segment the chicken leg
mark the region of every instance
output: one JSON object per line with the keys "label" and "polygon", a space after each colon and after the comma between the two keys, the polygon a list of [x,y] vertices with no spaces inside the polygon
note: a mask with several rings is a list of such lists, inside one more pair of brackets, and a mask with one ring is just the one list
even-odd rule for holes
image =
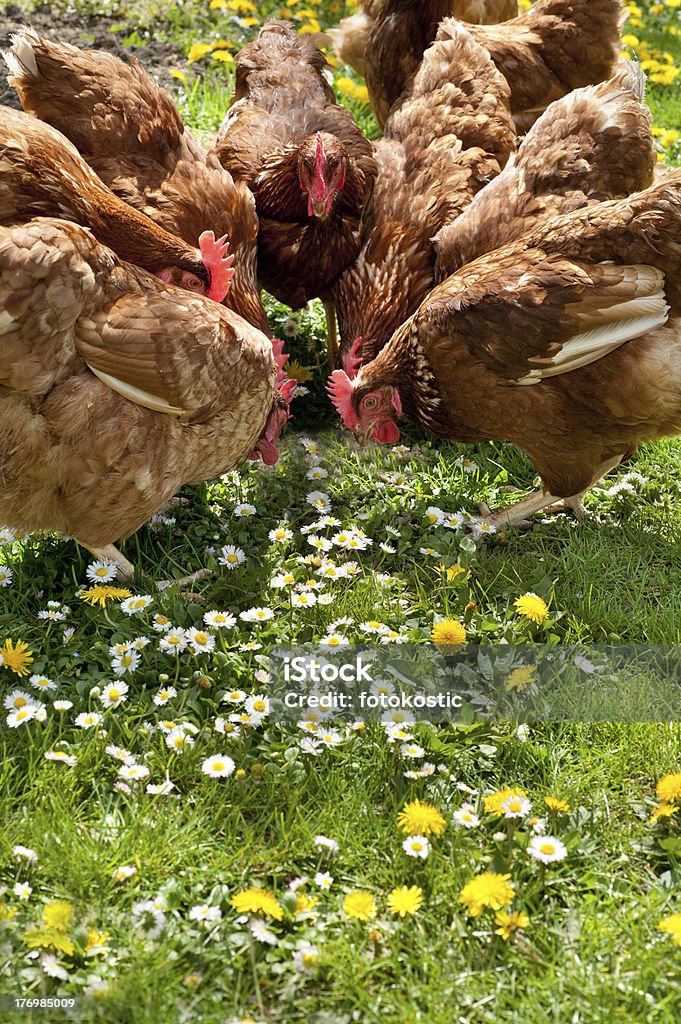
{"label": "chicken leg", "polygon": [[99,548],[91,547],[88,545],[82,545],[98,560],[107,561],[116,564],[118,568],[118,575],[123,579],[132,579],[135,572],[135,566],[112,544]]}

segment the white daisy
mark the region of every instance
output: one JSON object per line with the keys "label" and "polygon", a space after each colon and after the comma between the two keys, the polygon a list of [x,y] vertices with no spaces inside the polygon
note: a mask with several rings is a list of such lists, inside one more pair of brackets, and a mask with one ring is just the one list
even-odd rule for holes
{"label": "white daisy", "polygon": [[152,628],[156,631],[162,633],[166,633],[172,629],[172,622],[167,616],[160,614],[153,615],[152,624]]}
{"label": "white daisy", "polygon": [[39,675],[32,675],[29,680],[31,685],[43,692],[57,689],[57,683],[45,676]]}
{"label": "white daisy", "polygon": [[289,528],[279,526],[278,528],[270,530],[268,534],[269,540],[275,543],[283,544],[292,539],[293,533]]}
{"label": "white daisy", "polygon": [[12,584],[13,580],[13,571],[8,567],[4,565],[0,565],[0,587],[8,587]]}
{"label": "white daisy", "polygon": [[307,537],[307,543],[317,550],[328,552],[332,547],[332,543],[327,539],[315,534],[313,534]]}
{"label": "white daisy", "polygon": [[307,974],[312,973],[318,962],[319,957],[318,947],[306,941],[302,941],[293,954],[294,966],[298,972]]}
{"label": "white daisy", "polygon": [[462,468],[467,475],[475,473],[478,469],[478,465],[471,460],[461,455],[454,463],[455,468]]}
{"label": "white daisy", "polygon": [[146,792],[153,795],[168,795],[176,786],[168,779],[159,784],[147,784],[146,788]]}
{"label": "white daisy", "polygon": [[27,692],[19,690],[14,690],[4,698],[3,703],[4,708],[8,710],[17,710],[30,705],[34,704],[34,698]]}
{"label": "white daisy", "polygon": [[310,737],[305,737],[299,741],[299,747],[303,752],[317,757],[321,752],[323,748],[319,741]]}
{"label": "white daisy", "polygon": [[310,592],[306,592],[302,593],[291,594],[291,604],[295,607],[313,607],[317,602],[317,598],[315,594]]}
{"label": "white daisy", "polygon": [[248,503],[240,503],[235,508],[233,514],[238,517],[249,517],[257,514],[257,509],[252,505]]}
{"label": "white daisy", "polygon": [[16,845],[12,847],[12,852],[15,857],[20,860],[25,860],[30,863],[36,863],[38,859],[37,853],[33,850],[22,845]]}
{"label": "white daisy", "polygon": [[123,881],[133,876],[137,873],[137,867],[132,865],[121,865],[112,871],[112,877],[117,881]]}
{"label": "white daisy", "polygon": [[535,836],[531,839],[527,850],[528,854],[545,864],[561,861],[567,856],[567,849],[563,843],[558,839],[552,836],[544,836]]}
{"label": "white daisy", "polygon": [[222,912],[219,907],[206,904],[194,906],[190,908],[188,916],[189,920],[204,922],[209,923],[213,923],[221,920],[222,916]]}
{"label": "white daisy", "polygon": [[531,803],[527,798],[519,796],[513,796],[503,801],[500,806],[504,813],[504,817],[508,819],[526,817],[531,811]]}
{"label": "white daisy", "polygon": [[122,704],[127,698],[128,686],[125,682],[120,681],[106,685],[98,697],[105,708],[116,708]]}
{"label": "white daisy", "polygon": [[246,713],[250,715],[255,714],[262,717],[270,714],[270,702],[269,698],[262,694],[250,695],[245,702],[244,709]]}
{"label": "white daisy", "polygon": [[458,511],[457,512],[445,514],[442,524],[445,528],[452,530],[459,530],[464,526],[467,517],[464,512]]}
{"label": "white daisy", "polygon": [[327,606],[335,601],[335,596],[332,594],[323,594],[318,597],[317,603],[322,606]]}
{"label": "white daisy", "polygon": [[386,542],[380,542],[379,546],[381,550],[388,554],[396,554],[396,548],[392,545]]}
{"label": "white daisy", "polygon": [[427,859],[430,851],[429,841],[427,837],[420,835],[413,835],[406,838],[402,843],[402,847],[407,855],[414,858]]}
{"label": "white daisy", "polygon": [[313,842],[317,848],[324,849],[328,851],[330,855],[334,856],[338,854],[339,850],[339,845],[337,841],[321,834],[319,834],[314,836]]}
{"label": "white daisy", "polygon": [[309,480],[313,480],[324,479],[328,477],[328,471],[321,466],[313,467],[306,472],[306,478]]}
{"label": "white daisy", "polygon": [[333,884],[334,878],[329,872],[319,872],[315,875],[314,880],[315,884],[322,889],[329,890]]}
{"label": "white daisy", "polygon": [[401,745],[400,750],[403,757],[413,759],[419,759],[425,756],[425,749],[416,743],[405,743]]}
{"label": "white daisy", "polygon": [[144,765],[134,764],[123,765],[119,768],[118,774],[120,778],[130,781],[140,781],[149,777],[150,771],[148,767]]}
{"label": "white daisy", "polygon": [[[265,922],[252,916],[248,924],[249,929],[253,937],[257,941],[273,946],[278,945],[279,941],[276,935],[266,926]],[[243,1018],[239,1021],[235,1021],[234,1024],[243,1024]]]}
{"label": "white daisy", "polygon": [[50,977],[60,980],[65,981],[69,979],[69,973],[63,966],[59,964],[55,955],[50,953],[43,952],[40,957],[40,965],[44,973]]}
{"label": "white daisy", "polygon": [[476,814],[474,806],[466,802],[461,808],[454,812],[453,819],[457,824],[467,829],[471,829],[480,825],[480,817]]}
{"label": "white daisy", "polygon": [[350,645],[350,642],[348,638],[338,633],[329,633],[324,639],[319,642],[319,647],[326,649],[338,649],[346,647]]}
{"label": "white daisy", "polygon": [[167,732],[165,741],[167,746],[174,751],[179,754],[183,753],[193,745],[195,741],[182,727],[176,727]]}
{"label": "white daisy", "polygon": [[170,653],[180,653],[186,648],[187,643],[185,630],[180,627],[175,627],[167,632],[159,641],[158,646],[160,650]]}
{"label": "white daisy", "polygon": [[216,640],[215,636],[193,627],[186,630],[186,639],[193,652],[198,654],[211,651],[215,648]]}
{"label": "white daisy", "polygon": [[227,612],[214,610],[205,613],[203,617],[204,624],[210,627],[214,628],[231,629],[236,623],[236,617]]}
{"label": "white daisy", "polygon": [[131,764],[135,761],[134,756],[131,752],[124,748],[114,745],[108,745],[105,749],[105,753],[126,764]]}
{"label": "white daisy", "polygon": [[246,556],[243,549],[232,545],[226,545],[221,548],[221,554],[218,560],[219,564],[223,565],[230,570],[235,569],[246,561]]}
{"label": "white daisy", "polygon": [[118,572],[118,565],[107,560],[101,560],[89,564],[86,570],[86,578],[96,583],[104,583],[111,582],[117,578]]}
{"label": "white daisy", "polygon": [[318,491],[311,491],[306,497],[306,502],[323,513],[329,512],[331,508],[331,503],[329,495],[324,492]]}
{"label": "white daisy", "polygon": [[10,712],[6,719],[6,723],[9,728],[16,728],[30,721],[36,717],[37,709],[35,705],[31,704]]}
{"label": "white daisy", "polygon": [[69,710],[73,707],[73,703],[68,700],[55,700],[52,706],[55,711],[63,712]]}
{"label": "white daisy", "polygon": [[158,691],[153,698],[153,702],[158,706],[162,706],[169,702],[172,699],[177,696],[177,691],[175,687],[169,686]]}
{"label": "white daisy", "polygon": [[47,760],[64,763],[68,767],[74,767],[76,763],[76,756],[67,754],[63,751],[48,751],[44,753],[44,758]]}
{"label": "white daisy", "polygon": [[249,622],[264,622],[269,621],[274,618],[274,612],[271,608],[265,607],[254,607],[240,613],[239,617],[242,621]]}
{"label": "white daisy", "polygon": [[102,715],[95,712],[84,712],[75,717],[75,725],[84,729],[89,729],[97,726],[101,723]]}
{"label": "white daisy", "polygon": [[140,657],[136,649],[129,649],[124,652],[117,654],[112,657],[112,669],[115,675],[119,676],[133,672],[139,667]]}
{"label": "white daisy", "polygon": [[424,517],[429,526],[435,526],[439,525],[443,522],[445,515],[442,509],[436,506],[429,506],[426,510]]}
{"label": "white daisy", "polygon": [[282,589],[291,587],[295,584],[296,580],[295,576],[291,573],[280,573],[271,578],[271,586],[277,589]]}
{"label": "white daisy", "polygon": [[16,882],[13,888],[13,892],[20,900],[28,900],[33,890],[31,886],[26,883]]}
{"label": "white daisy", "polygon": [[235,763],[231,758],[225,755],[215,755],[203,761],[202,766],[202,771],[205,775],[216,778],[219,777],[227,777],[232,775],[235,769]]}
{"label": "white daisy", "polygon": [[120,605],[121,610],[126,614],[130,616],[141,613],[153,603],[153,598],[148,595],[138,595],[125,599]]}
{"label": "white daisy", "polygon": [[38,619],[49,621],[64,621],[66,618],[66,614],[60,610],[49,608],[48,609],[40,610],[37,614]]}

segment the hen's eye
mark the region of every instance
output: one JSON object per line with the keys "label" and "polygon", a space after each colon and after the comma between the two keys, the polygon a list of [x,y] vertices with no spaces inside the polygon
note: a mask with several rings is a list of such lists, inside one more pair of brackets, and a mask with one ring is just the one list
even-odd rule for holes
{"label": "hen's eye", "polygon": [[195,277],[189,277],[186,281],[187,288],[191,290],[203,292],[204,288],[204,284],[199,278]]}
{"label": "hen's eye", "polygon": [[372,396],[368,396],[364,401],[363,405],[364,409],[368,410],[372,410],[376,408],[378,404],[378,400]]}

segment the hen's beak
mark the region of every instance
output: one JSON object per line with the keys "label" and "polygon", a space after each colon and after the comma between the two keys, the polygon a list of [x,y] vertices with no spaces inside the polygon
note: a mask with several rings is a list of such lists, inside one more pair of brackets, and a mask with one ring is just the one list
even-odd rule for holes
{"label": "hen's beak", "polygon": [[316,217],[323,217],[328,215],[332,203],[333,193],[330,194],[330,195],[322,199],[314,199],[310,197],[309,202],[312,214]]}
{"label": "hen's beak", "polygon": [[361,447],[366,447],[372,439],[376,428],[375,423],[368,426],[358,426],[354,431],[354,435],[357,442]]}

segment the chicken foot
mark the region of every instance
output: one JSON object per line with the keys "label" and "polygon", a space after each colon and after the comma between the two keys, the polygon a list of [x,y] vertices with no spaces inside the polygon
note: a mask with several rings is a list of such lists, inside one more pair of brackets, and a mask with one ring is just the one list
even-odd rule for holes
{"label": "chicken foot", "polygon": [[88,545],[83,545],[97,560],[106,561],[116,564],[118,568],[118,575],[123,579],[130,579],[134,576],[135,568],[133,564],[112,544],[100,548],[96,548]]}
{"label": "chicken foot", "polygon": [[331,300],[323,300],[324,307],[327,323],[327,356],[329,367],[331,371],[335,370],[339,346],[336,316],[336,310],[335,303]]}

